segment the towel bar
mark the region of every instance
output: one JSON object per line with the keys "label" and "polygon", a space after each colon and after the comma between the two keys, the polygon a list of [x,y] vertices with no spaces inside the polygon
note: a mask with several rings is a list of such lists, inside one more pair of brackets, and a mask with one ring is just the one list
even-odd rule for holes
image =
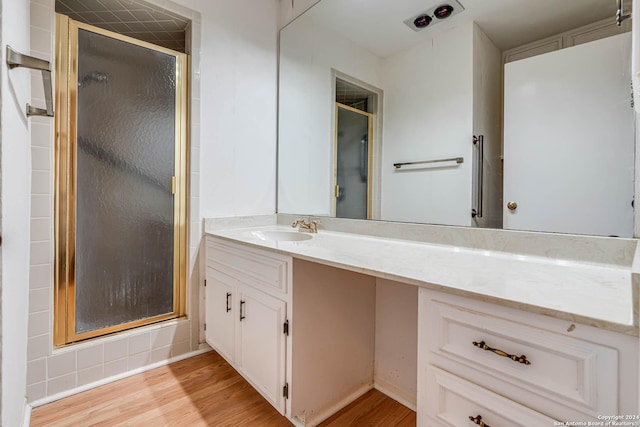
{"label": "towel bar", "polygon": [[53,106],[53,92],[51,76],[50,62],[16,52],[8,44],[6,47],[6,61],[9,69],[22,67],[41,71],[45,95],[46,109],[34,107],[27,103],[26,108],[26,116],[39,116],[54,117]]}

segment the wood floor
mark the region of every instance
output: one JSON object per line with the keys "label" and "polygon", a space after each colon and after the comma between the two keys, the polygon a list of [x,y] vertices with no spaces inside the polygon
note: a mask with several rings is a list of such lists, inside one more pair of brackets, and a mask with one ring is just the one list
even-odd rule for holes
{"label": "wood floor", "polygon": [[[105,385],[34,409],[31,416],[31,426],[81,427],[98,426],[149,426],[154,427],[177,426],[225,426],[276,427],[293,425],[268,403],[225,361],[215,352],[208,353]],[[373,390],[324,422],[320,426],[383,426],[395,427],[416,426],[415,413],[377,391]]]}

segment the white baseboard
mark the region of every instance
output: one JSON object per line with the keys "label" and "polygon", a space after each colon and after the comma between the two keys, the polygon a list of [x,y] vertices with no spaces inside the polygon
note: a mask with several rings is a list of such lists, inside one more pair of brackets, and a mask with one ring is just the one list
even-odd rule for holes
{"label": "white baseboard", "polygon": [[391,384],[377,379],[372,387],[411,410],[416,411],[417,406],[416,401],[416,396],[399,389]]}
{"label": "white baseboard", "polygon": [[31,403],[29,407],[29,417],[31,408],[38,407],[58,400],[69,396],[95,388],[121,379],[125,378],[153,369],[170,364],[211,351],[210,346],[206,346],[198,350],[187,353],[168,359],[158,362],[120,374],[106,378],[78,387],[37,400]]}
{"label": "white baseboard", "polygon": [[22,427],[28,427],[30,426],[30,422],[31,412],[32,408],[30,404],[28,404],[25,399],[24,417],[23,415],[23,418]]}
{"label": "white baseboard", "polygon": [[374,387],[370,384],[365,384],[357,389],[346,397],[342,399],[338,402],[313,415],[310,419],[301,420],[294,418],[290,418],[290,420],[294,425],[299,426],[312,427],[316,426],[327,419],[334,414],[350,404],[369,391]]}

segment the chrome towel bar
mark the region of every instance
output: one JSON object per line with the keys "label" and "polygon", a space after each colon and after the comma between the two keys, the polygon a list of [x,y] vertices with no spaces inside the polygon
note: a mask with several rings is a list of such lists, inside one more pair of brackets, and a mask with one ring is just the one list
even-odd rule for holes
{"label": "chrome towel bar", "polygon": [[462,157],[455,157],[451,158],[439,159],[420,161],[414,162],[410,162],[394,163],[393,165],[396,169],[400,169],[403,166],[408,165],[425,164],[445,162],[450,162],[454,161],[458,164],[460,164],[464,162],[464,158]]}
{"label": "chrome towel bar", "polygon": [[6,61],[9,69],[22,67],[41,71],[44,88],[46,109],[34,107],[27,103],[26,108],[26,116],[39,116],[54,117],[53,106],[53,92],[51,75],[50,62],[16,52],[8,44],[6,47]]}

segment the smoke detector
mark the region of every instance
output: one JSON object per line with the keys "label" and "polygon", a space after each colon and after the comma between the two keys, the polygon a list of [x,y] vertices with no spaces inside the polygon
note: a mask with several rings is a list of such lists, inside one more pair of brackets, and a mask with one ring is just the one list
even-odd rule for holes
{"label": "smoke detector", "polygon": [[465,8],[456,0],[450,0],[436,5],[409,18],[403,21],[408,27],[417,32],[432,26],[445,19],[462,12]]}

